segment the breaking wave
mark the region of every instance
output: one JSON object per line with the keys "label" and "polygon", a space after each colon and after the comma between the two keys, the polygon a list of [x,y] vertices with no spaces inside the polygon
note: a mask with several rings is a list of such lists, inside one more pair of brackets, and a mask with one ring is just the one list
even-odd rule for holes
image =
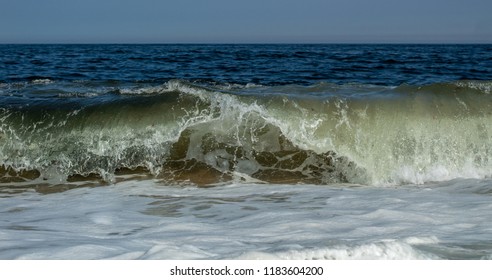
{"label": "breaking wave", "polygon": [[[341,183],[393,185],[445,180],[461,177],[480,178],[492,176],[492,108],[491,81],[463,81],[422,86],[403,85],[395,87],[349,84],[343,85],[320,83],[309,86],[213,85],[174,80],[161,85],[135,85],[125,88],[93,85],[88,94],[66,95],[67,91],[56,90],[56,81],[34,81],[37,87],[50,87],[31,96],[12,96],[7,104],[0,106],[0,184],[49,181],[67,182],[91,180],[111,182],[122,176],[147,176],[168,182],[190,182],[201,186],[230,181],[324,184]],[[43,94],[50,94],[49,99],[43,99]],[[4,84],[3,96],[9,86]]]}

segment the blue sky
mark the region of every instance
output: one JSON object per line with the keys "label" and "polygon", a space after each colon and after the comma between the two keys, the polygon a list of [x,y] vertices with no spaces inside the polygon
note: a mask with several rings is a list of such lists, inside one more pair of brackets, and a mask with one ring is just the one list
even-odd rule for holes
{"label": "blue sky", "polygon": [[0,0],[0,43],[369,43],[492,43],[492,0],[283,0],[11,0]]}

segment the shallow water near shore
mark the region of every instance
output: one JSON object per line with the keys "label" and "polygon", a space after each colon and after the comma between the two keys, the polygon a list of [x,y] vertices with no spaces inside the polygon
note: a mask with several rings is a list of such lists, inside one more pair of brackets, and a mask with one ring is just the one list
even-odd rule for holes
{"label": "shallow water near shore", "polygon": [[233,184],[208,188],[166,186],[154,181],[127,181],[105,187],[79,188],[52,194],[42,194],[32,191],[15,194],[2,193],[0,226],[2,230],[0,248],[2,259],[491,259],[492,245],[490,238],[492,208],[490,204],[492,187],[491,180],[457,179],[423,186],[410,185],[397,187],[374,187],[355,185],[337,185],[325,186],[303,185]]}

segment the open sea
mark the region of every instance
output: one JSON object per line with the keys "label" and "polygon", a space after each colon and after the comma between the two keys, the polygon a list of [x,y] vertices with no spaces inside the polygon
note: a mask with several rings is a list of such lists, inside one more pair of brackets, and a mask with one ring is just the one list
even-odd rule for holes
{"label": "open sea", "polygon": [[492,45],[284,45],[0,45],[0,259],[488,259],[492,259]]}

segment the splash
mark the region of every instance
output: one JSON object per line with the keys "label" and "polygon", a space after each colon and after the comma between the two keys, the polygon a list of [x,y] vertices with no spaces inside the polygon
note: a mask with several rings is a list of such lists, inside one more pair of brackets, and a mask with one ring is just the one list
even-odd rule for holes
{"label": "splash", "polygon": [[479,178],[491,176],[492,108],[487,82],[462,81],[448,84],[436,84],[420,87],[405,85],[398,87],[386,87],[366,85],[338,85],[323,83],[310,86],[229,86],[200,85],[185,81],[172,80],[162,85],[127,87],[91,98],[67,97],[51,103],[33,102],[27,106],[12,106],[0,108],[0,175],[3,183],[38,180],[56,180],[60,181],[97,180],[111,182],[129,174],[145,174],[164,181],[187,182],[203,185],[232,181],[239,182],[300,183],[319,184],[346,183],[390,185],[446,180],[460,177]]}

